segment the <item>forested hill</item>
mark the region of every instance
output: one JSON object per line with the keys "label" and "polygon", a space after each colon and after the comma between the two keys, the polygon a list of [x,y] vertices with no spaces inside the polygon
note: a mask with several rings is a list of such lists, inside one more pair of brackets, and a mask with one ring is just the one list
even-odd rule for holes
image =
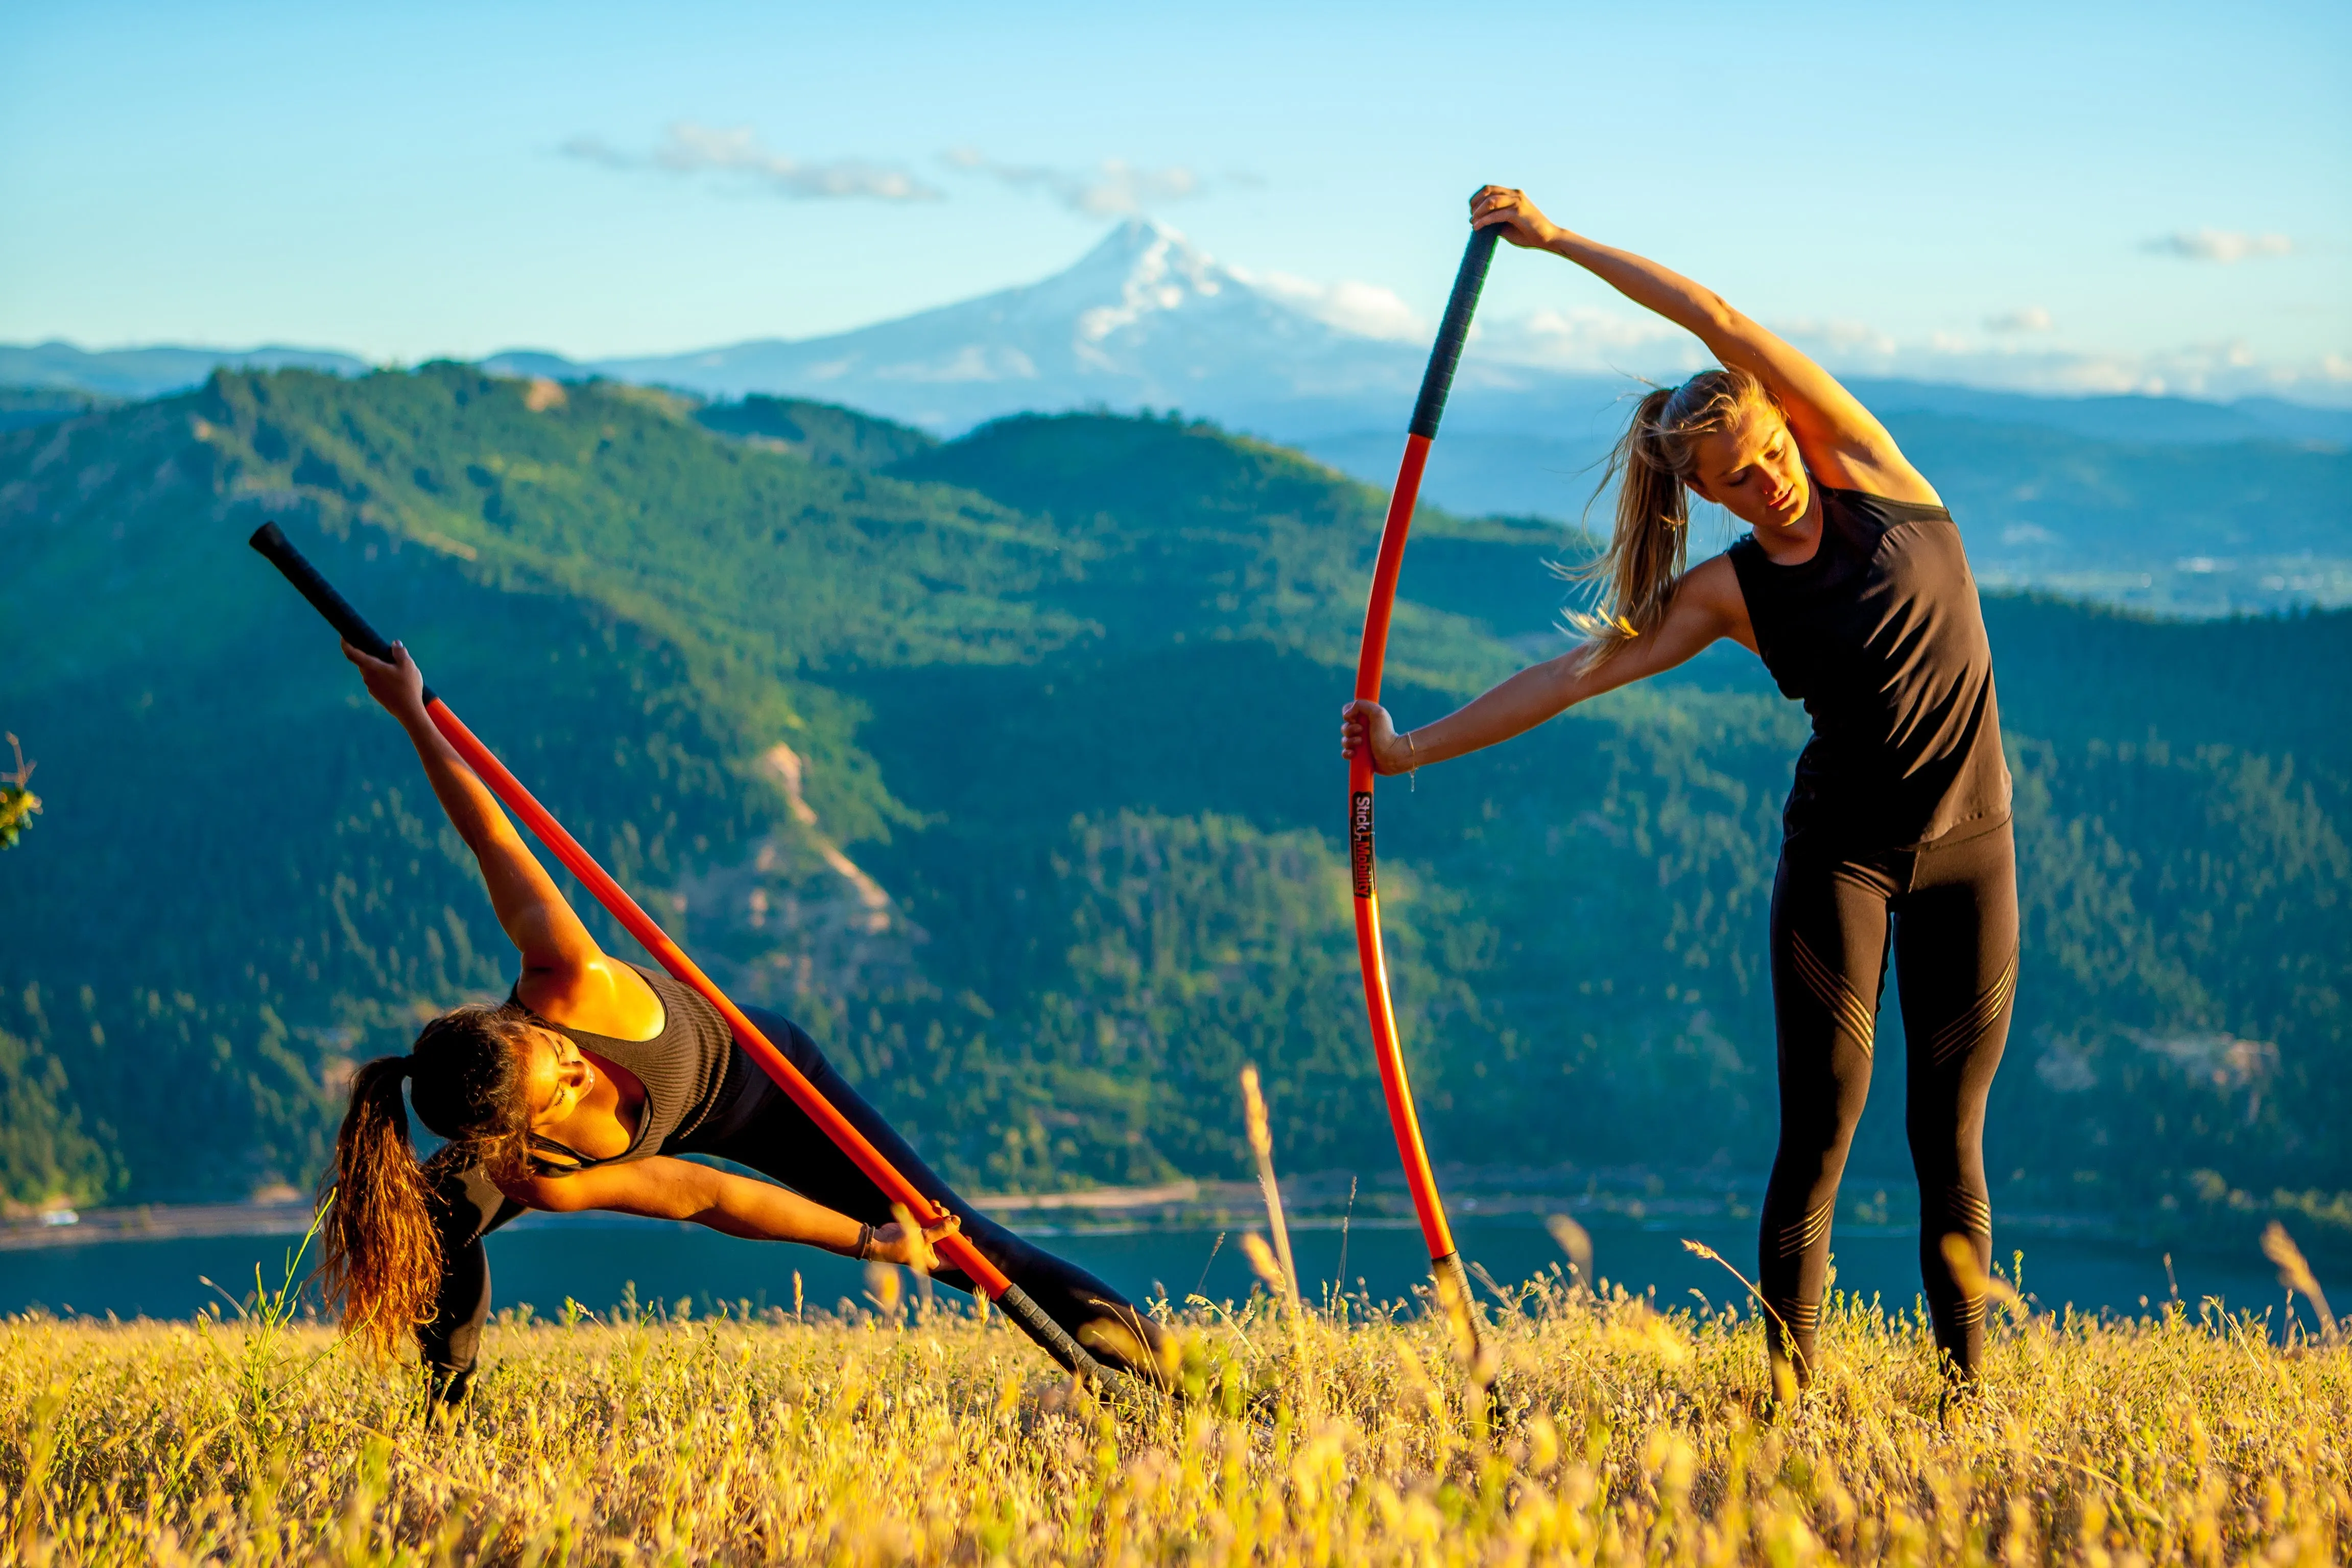
{"label": "forested hill", "polygon": [[[403,1047],[419,1016],[509,984],[511,959],[396,730],[368,704],[326,631],[242,541],[275,516],[588,844],[741,994],[791,1010],[955,1174],[989,1186],[1223,1174],[1243,1168],[1232,1078],[1244,1060],[1266,1070],[1292,1169],[1391,1161],[1360,1016],[1340,851],[1336,727],[1382,498],[1289,453],[1197,425],[1095,416],[1005,420],[950,445],[843,411],[770,400],[708,406],[639,388],[509,381],[437,364],[345,381],[302,372],[218,376],[197,393],[0,435],[0,719],[38,759],[47,813],[0,861],[0,1181],[10,1198],[226,1195],[315,1174],[351,1063]],[[2350,616],[2162,625],[2032,598],[1989,600],[2018,791],[2028,913],[2024,983],[1991,1135],[2000,1202],[2188,1205],[2227,1193],[2352,1189],[2343,954],[2352,949]],[[1397,987],[1433,1146],[1457,1162],[1757,1162],[1770,1141],[1772,1047],[1762,939],[1780,800],[1803,721],[1733,651],[1382,795],[1382,842]],[[1389,697],[1418,720],[1557,641],[1555,562],[1581,546],[1546,523],[1423,516],[1407,565]],[[1865,1170],[1900,1170],[1899,1116],[1882,1116],[1855,1156]],[[1878,1100],[1899,1110],[1899,1050],[1887,1049]]]}

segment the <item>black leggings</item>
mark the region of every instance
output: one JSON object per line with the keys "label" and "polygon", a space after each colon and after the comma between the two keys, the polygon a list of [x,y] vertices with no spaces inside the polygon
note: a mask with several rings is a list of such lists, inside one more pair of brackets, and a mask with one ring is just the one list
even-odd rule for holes
{"label": "black leggings", "polygon": [[[745,1012],[835,1109],[924,1194],[962,1219],[962,1233],[1056,1323],[1104,1362],[1157,1383],[1163,1380],[1151,1353],[1124,1354],[1129,1348],[1156,1352],[1163,1332],[1122,1296],[1087,1272],[1030,1244],[961,1199],[833,1068],[803,1029],[775,1014],[749,1007]],[[744,1088],[714,1124],[666,1147],[663,1152],[710,1154],[751,1167],[821,1205],[858,1220],[881,1225],[893,1219],[889,1200],[761,1069],[746,1061]],[[461,1398],[471,1377],[490,1302],[490,1279],[481,1238],[526,1210],[505,1196],[476,1165],[442,1172],[439,1186],[444,1276],[434,1320],[420,1329],[420,1342],[443,1398]],[[934,1279],[969,1293],[971,1281],[959,1270],[940,1270]]]}
{"label": "black leggings", "polygon": [[1981,1148],[1985,1104],[2009,1030],[2018,971],[2019,925],[2012,834],[2008,822],[1954,842],[1854,857],[1793,839],[1783,847],[1771,907],[1771,960],[1778,1036],[1780,1137],[1761,1216],[1761,1289],[1777,1319],[1768,1321],[1768,1344],[1776,1364],[1790,1362],[1801,1384],[1813,1370],[1837,1188],[1871,1079],[1874,1025],[1891,931],[1909,1068],[1906,1126],[1920,1190],[1922,1274],[1937,1341],[1950,1373],[1973,1378],[1982,1358],[1984,1300],[1962,1290],[1941,1250],[1947,1235],[1966,1237],[1983,1270],[1991,1259],[1990,1210]]}

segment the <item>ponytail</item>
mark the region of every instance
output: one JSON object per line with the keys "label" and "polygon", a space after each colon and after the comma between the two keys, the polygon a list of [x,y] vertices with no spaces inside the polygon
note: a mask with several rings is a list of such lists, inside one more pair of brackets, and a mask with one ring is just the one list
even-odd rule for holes
{"label": "ponytail", "polygon": [[351,1105],[337,1136],[331,1199],[323,1227],[322,1284],[329,1302],[339,1308],[345,1331],[373,1355],[391,1356],[414,1326],[430,1319],[444,1267],[431,1210],[432,1192],[411,1142],[402,1086],[411,1070],[411,1058],[383,1058],[362,1065],[352,1079]]}
{"label": "ponytail", "polygon": [[[425,1025],[409,1056],[370,1060],[352,1078],[350,1105],[338,1134],[322,1239],[321,1279],[328,1302],[338,1309],[345,1331],[373,1355],[392,1356],[410,1331],[434,1317],[445,1264],[436,1213],[441,1179],[460,1163],[477,1164],[497,1179],[520,1174],[527,1166],[530,1112],[524,1086],[525,1056],[537,1025],[529,1011],[512,1002],[499,1006],[463,1006]],[[426,1127],[449,1141],[427,1163],[419,1163],[411,1141],[403,1084],[413,1078],[415,1111]]]}
{"label": "ponytail", "polygon": [[1760,380],[1743,369],[1718,369],[1700,373],[1675,388],[1655,387],[1641,398],[1624,433],[1612,448],[1595,499],[1617,480],[1615,516],[1610,542],[1591,560],[1569,571],[1570,577],[1599,584],[1600,614],[1572,609],[1565,616],[1570,628],[1588,638],[1585,668],[1597,668],[1638,637],[1651,634],[1663,620],[1687,563],[1688,502],[1685,483],[1696,466],[1695,438],[1727,428],[1743,408],[1779,406]]}

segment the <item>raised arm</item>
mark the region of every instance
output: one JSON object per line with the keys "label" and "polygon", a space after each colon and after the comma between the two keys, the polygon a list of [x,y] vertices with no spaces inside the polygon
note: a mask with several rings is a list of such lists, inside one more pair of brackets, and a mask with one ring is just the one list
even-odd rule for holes
{"label": "raised arm", "polygon": [[370,693],[404,728],[415,746],[426,776],[448,818],[478,860],[497,919],[521,954],[525,971],[574,976],[603,968],[604,954],[488,788],[435,727],[424,706],[422,676],[403,645],[394,644],[395,663],[378,660],[345,642],[343,653],[361,670]]}
{"label": "raised arm", "polygon": [[1863,489],[1895,500],[1940,505],[1939,497],[1908,462],[1880,422],[1834,378],[1809,357],[1736,309],[1713,291],[1643,257],[1592,241],[1550,222],[1519,190],[1489,184],[1472,198],[1472,226],[1497,228],[1514,247],[1548,250],[1584,268],[1635,303],[1693,333],[1727,367],[1748,371],[1761,379],[1782,406],[1807,466],[1832,487]]}
{"label": "raised arm", "polygon": [[1352,756],[1359,746],[1370,744],[1375,772],[1388,775],[1456,757],[1514,738],[1586,700],[1684,663],[1717,639],[1728,637],[1753,650],[1754,643],[1742,595],[1728,558],[1717,555],[1684,574],[1656,630],[1627,643],[1604,660],[1594,660],[1590,644],[1520,671],[1444,719],[1400,735],[1384,708],[1371,702],[1350,702],[1343,710],[1342,753]]}

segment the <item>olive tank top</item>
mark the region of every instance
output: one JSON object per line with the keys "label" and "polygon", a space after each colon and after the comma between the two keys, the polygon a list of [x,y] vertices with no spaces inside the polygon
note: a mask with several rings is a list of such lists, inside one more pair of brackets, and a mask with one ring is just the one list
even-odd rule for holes
{"label": "olive tank top", "polygon": [[669,1151],[723,1116],[742,1091],[748,1064],[723,1017],[702,995],[666,973],[632,964],[661,1001],[665,1014],[662,1031],[646,1041],[622,1040],[533,1016],[534,1020],[571,1039],[583,1049],[625,1068],[639,1081],[645,1095],[635,1131],[627,1149],[616,1156],[592,1159],[542,1136],[532,1138],[534,1164],[541,1173],[554,1174],[648,1157]]}
{"label": "olive tank top", "polygon": [[1956,526],[1945,508],[1822,487],[1822,535],[1816,553],[1801,565],[1776,565],[1750,534],[1728,550],[1763,661],[1785,696],[1803,701],[1812,724],[1783,814],[1787,838],[1811,836],[1858,849],[1912,847],[1953,834],[1997,826],[2010,810],[2011,780],[2002,752],[1990,653],[1977,591]]}

